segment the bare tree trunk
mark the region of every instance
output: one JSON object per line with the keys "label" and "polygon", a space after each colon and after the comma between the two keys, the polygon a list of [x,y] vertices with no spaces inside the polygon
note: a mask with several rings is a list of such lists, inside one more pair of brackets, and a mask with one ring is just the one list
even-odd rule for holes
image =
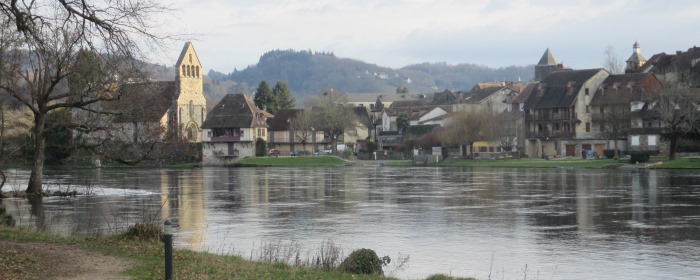
{"label": "bare tree trunk", "polygon": [[615,160],[619,160],[619,156],[618,143],[618,139],[614,139],[614,158]]}
{"label": "bare tree trunk", "polygon": [[39,113],[35,113],[34,118],[34,162],[27,188],[25,192],[31,194],[39,195],[42,190],[42,181],[45,156],[45,141],[44,137],[45,121],[45,114]]}
{"label": "bare tree trunk", "polygon": [[678,136],[676,133],[672,133],[671,135],[669,151],[669,160],[674,160],[675,158],[675,152],[677,145],[677,140]]}

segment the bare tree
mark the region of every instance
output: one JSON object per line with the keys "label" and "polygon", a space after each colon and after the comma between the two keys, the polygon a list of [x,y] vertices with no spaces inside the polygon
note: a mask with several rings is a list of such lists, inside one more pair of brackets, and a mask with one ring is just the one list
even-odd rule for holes
{"label": "bare tree", "polygon": [[311,121],[316,130],[324,131],[330,134],[331,138],[332,151],[335,152],[337,148],[336,144],[339,136],[343,134],[345,130],[354,127],[355,123],[355,115],[347,104],[347,100],[345,94],[337,90],[330,89],[325,91],[318,96],[309,100],[309,104],[311,108]]}
{"label": "bare tree", "polygon": [[492,140],[493,129],[494,125],[494,115],[490,108],[482,107],[477,109],[459,112],[455,113],[450,121],[445,127],[443,131],[442,138],[444,143],[458,145],[465,145],[469,147],[469,154],[470,158],[473,158],[473,144],[478,141]]}
{"label": "bare tree", "polygon": [[699,97],[691,91],[686,89],[668,89],[662,93],[654,109],[658,116],[662,124],[665,133],[669,139],[669,160],[674,160],[679,137],[691,132],[698,130],[700,110],[698,112]]}
{"label": "bare tree", "polygon": [[611,74],[623,74],[625,67],[624,62],[616,55],[612,46],[608,45],[605,50],[604,55],[605,53],[605,59],[603,63],[603,67]]}
{"label": "bare tree", "polygon": [[[157,22],[155,15],[168,10],[158,1],[100,0],[93,1],[77,0],[40,0],[30,1],[10,0],[0,2],[0,93],[9,95],[31,110],[34,117],[33,138],[34,162],[26,193],[37,194],[41,192],[45,152],[45,126],[48,113],[61,108],[74,108],[92,110],[89,105],[105,100],[116,98],[113,88],[125,79],[127,73],[138,73],[138,68],[124,66],[135,66],[136,59],[142,58],[144,46],[159,46],[165,38],[154,33]],[[79,50],[86,50],[97,54],[103,71],[96,83],[77,89],[67,86],[67,80],[77,75],[75,57]]]}
{"label": "bare tree", "polygon": [[311,134],[312,134],[311,130],[312,124],[310,114],[306,111],[300,111],[292,121],[291,119],[291,128],[293,129],[294,137],[302,143],[303,150],[306,151],[306,145],[310,140]]}
{"label": "bare tree", "polygon": [[601,112],[599,116],[600,130],[599,134],[603,138],[613,140],[615,153],[614,158],[619,159],[618,141],[626,137],[629,133],[631,126],[631,114],[629,108],[629,103],[611,103],[607,106],[602,106]]}
{"label": "bare tree", "polygon": [[492,133],[493,139],[500,148],[504,151],[511,152],[516,144],[517,136],[517,122],[510,112],[506,112],[493,117],[494,124],[492,128]]}

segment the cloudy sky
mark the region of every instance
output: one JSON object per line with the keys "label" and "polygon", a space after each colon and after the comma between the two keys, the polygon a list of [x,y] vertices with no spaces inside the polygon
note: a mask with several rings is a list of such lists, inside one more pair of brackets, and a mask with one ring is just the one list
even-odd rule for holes
{"label": "cloudy sky", "polygon": [[[351,58],[394,68],[422,62],[445,62],[449,64],[473,63],[496,67],[533,64],[537,62],[546,48],[550,48],[559,62],[574,69],[601,67],[604,60],[604,50],[610,45],[619,58],[625,60],[631,55],[633,42],[640,41],[642,53],[648,58],[655,53],[663,52],[670,53],[700,44],[700,0],[653,1],[641,0],[409,0],[174,0],[173,8],[178,10],[168,17],[164,30],[195,35],[190,37],[205,68],[227,73],[256,63],[262,54],[273,49],[289,49],[334,52],[338,57]],[[170,65],[174,63],[182,45],[177,45],[163,55],[169,59],[161,62]]]}

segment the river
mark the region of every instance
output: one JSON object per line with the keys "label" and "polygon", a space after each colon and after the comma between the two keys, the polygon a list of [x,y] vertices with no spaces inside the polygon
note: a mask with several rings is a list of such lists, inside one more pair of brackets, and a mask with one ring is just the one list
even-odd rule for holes
{"label": "river", "polygon": [[[696,171],[556,169],[343,167],[339,168],[240,168],[47,170],[45,180],[48,190],[75,190],[92,195],[72,197],[48,197],[39,205],[31,205],[22,199],[4,199],[3,203],[20,225],[43,228],[61,234],[107,234],[117,232],[137,222],[161,222],[168,218],[174,222],[176,246],[221,254],[238,254],[247,258],[258,255],[266,244],[284,244],[309,255],[330,240],[349,254],[352,249],[368,248],[397,260],[408,255],[406,266],[386,268],[392,275],[404,279],[418,279],[436,273],[484,279],[691,279],[700,274],[700,173]],[[29,174],[24,170],[9,170],[5,191],[24,188]]]}

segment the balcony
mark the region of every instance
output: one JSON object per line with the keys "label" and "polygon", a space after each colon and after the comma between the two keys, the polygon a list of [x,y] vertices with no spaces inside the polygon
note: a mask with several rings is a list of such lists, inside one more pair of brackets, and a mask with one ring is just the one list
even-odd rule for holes
{"label": "balcony", "polygon": [[558,131],[538,131],[534,132],[530,131],[527,132],[527,137],[530,138],[560,138],[571,139],[576,137],[575,132],[565,131],[560,131],[562,130]]}
{"label": "balcony", "polygon": [[213,136],[215,137],[211,137],[211,142],[240,142],[240,136]]}
{"label": "balcony", "polygon": [[574,114],[572,119],[572,114],[568,113],[551,113],[549,114],[538,114],[534,115],[528,114],[524,117],[527,121],[538,122],[561,121],[572,121],[576,119],[576,115]]}

